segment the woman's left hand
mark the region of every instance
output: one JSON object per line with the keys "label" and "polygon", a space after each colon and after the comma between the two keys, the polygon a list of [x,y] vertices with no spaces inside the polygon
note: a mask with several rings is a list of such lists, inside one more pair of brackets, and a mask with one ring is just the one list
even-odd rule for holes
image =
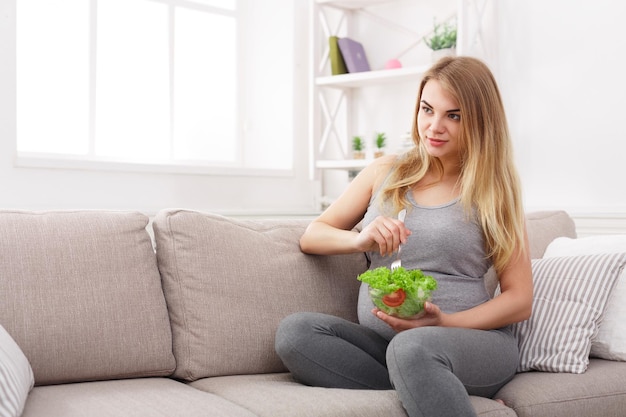
{"label": "woman's left hand", "polygon": [[443,323],[444,313],[442,313],[438,306],[427,301],[424,305],[424,310],[416,316],[409,318],[400,318],[393,316],[387,314],[377,308],[373,309],[372,311],[374,315],[386,323],[397,332],[419,327],[430,326],[441,326]]}

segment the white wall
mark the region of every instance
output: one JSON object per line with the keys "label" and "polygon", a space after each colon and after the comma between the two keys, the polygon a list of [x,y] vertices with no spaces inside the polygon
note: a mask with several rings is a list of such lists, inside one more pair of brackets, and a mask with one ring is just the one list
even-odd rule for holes
{"label": "white wall", "polygon": [[498,76],[507,108],[525,193],[525,203],[528,209],[565,209],[575,218],[580,235],[619,231],[626,234],[626,192],[624,163],[626,155],[626,132],[624,128],[626,85],[626,39],[623,29],[626,19],[626,3],[616,0],[577,1],[561,0],[544,1],[539,0],[501,0],[497,2]]}
{"label": "white wall", "polygon": [[[507,109],[525,194],[525,203],[528,210],[563,208],[574,216],[582,232],[615,231],[615,223],[626,233],[626,193],[624,167],[626,152],[626,135],[622,120],[626,111],[626,70],[623,58],[626,50],[626,38],[622,29],[626,21],[626,3],[616,0],[577,1],[567,0],[489,0],[495,16],[489,41],[498,51],[489,57],[500,84]],[[0,180],[0,207],[35,209],[60,208],[124,208],[152,211],[171,206],[214,210],[228,213],[243,212],[275,213],[310,211],[314,206],[314,187],[308,180],[306,161],[307,75],[306,47],[307,1],[294,1],[295,26],[294,49],[304,54],[297,62],[294,77],[296,108],[293,112],[296,166],[292,177],[251,177],[161,174],[18,168],[14,167],[15,113],[11,101],[15,98],[14,32],[12,15],[15,11],[14,0],[3,0],[0,4]],[[398,114],[406,113],[406,101],[402,100]]]}
{"label": "white wall", "polygon": [[[465,5],[465,23],[462,53],[477,56],[485,60],[494,72],[498,80],[506,107],[524,192],[524,200],[527,211],[565,209],[576,221],[579,235],[603,233],[626,233],[626,130],[623,125],[626,108],[626,39],[623,28],[626,23],[626,3],[616,0],[577,1],[567,0],[461,0],[457,3]],[[392,111],[397,117],[411,115],[414,103],[398,91],[396,96],[398,107]],[[483,28],[482,36],[476,37],[472,32],[477,24]],[[368,120],[377,120],[375,113]]]}
{"label": "white wall", "polygon": [[562,208],[577,216],[592,215],[626,217],[626,192],[624,164],[626,153],[626,132],[624,128],[626,85],[626,37],[623,30],[626,19],[626,3],[615,0],[577,1],[565,0],[529,0],[523,1],[501,0],[497,2],[498,24],[498,75],[507,108],[525,191],[525,201],[528,208]]}

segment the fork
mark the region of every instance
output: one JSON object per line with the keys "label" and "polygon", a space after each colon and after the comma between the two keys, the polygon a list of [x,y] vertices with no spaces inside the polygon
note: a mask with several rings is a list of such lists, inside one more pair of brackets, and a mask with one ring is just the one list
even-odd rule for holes
{"label": "fork", "polygon": [[[401,267],[401,261],[400,257],[402,245],[399,245],[397,253],[397,260],[393,261],[390,268],[392,271]],[[406,209],[402,209],[398,214],[398,220],[402,221],[403,223],[406,215]]]}

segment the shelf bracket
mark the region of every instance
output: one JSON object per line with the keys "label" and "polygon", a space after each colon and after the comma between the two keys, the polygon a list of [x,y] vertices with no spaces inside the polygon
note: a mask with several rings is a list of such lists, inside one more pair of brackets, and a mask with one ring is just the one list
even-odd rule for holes
{"label": "shelf bracket", "polygon": [[318,150],[318,156],[324,153],[328,140],[333,132],[334,134],[335,142],[339,145],[339,149],[341,150],[343,158],[346,158],[345,144],[342,143],[340,135],[336,128],[336,119],[339,112],[345,99],[345,92],[341,91],[338,99],[333,110],[331,112],[325,97],[321,90],[319,93],[319,100],[322,111],[325,118],[325,127],[320,142]]}

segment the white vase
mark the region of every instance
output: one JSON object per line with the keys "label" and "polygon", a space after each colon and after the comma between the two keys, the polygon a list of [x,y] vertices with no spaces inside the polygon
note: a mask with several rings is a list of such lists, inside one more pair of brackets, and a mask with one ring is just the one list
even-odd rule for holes
{"label": "white vase", "polygon": [[434,50],[432,51],[431,56],[432,62],[436,62],[443,57],[451,56],[455,56],[456,54],[456,48],[443,48],[445,49]]}

